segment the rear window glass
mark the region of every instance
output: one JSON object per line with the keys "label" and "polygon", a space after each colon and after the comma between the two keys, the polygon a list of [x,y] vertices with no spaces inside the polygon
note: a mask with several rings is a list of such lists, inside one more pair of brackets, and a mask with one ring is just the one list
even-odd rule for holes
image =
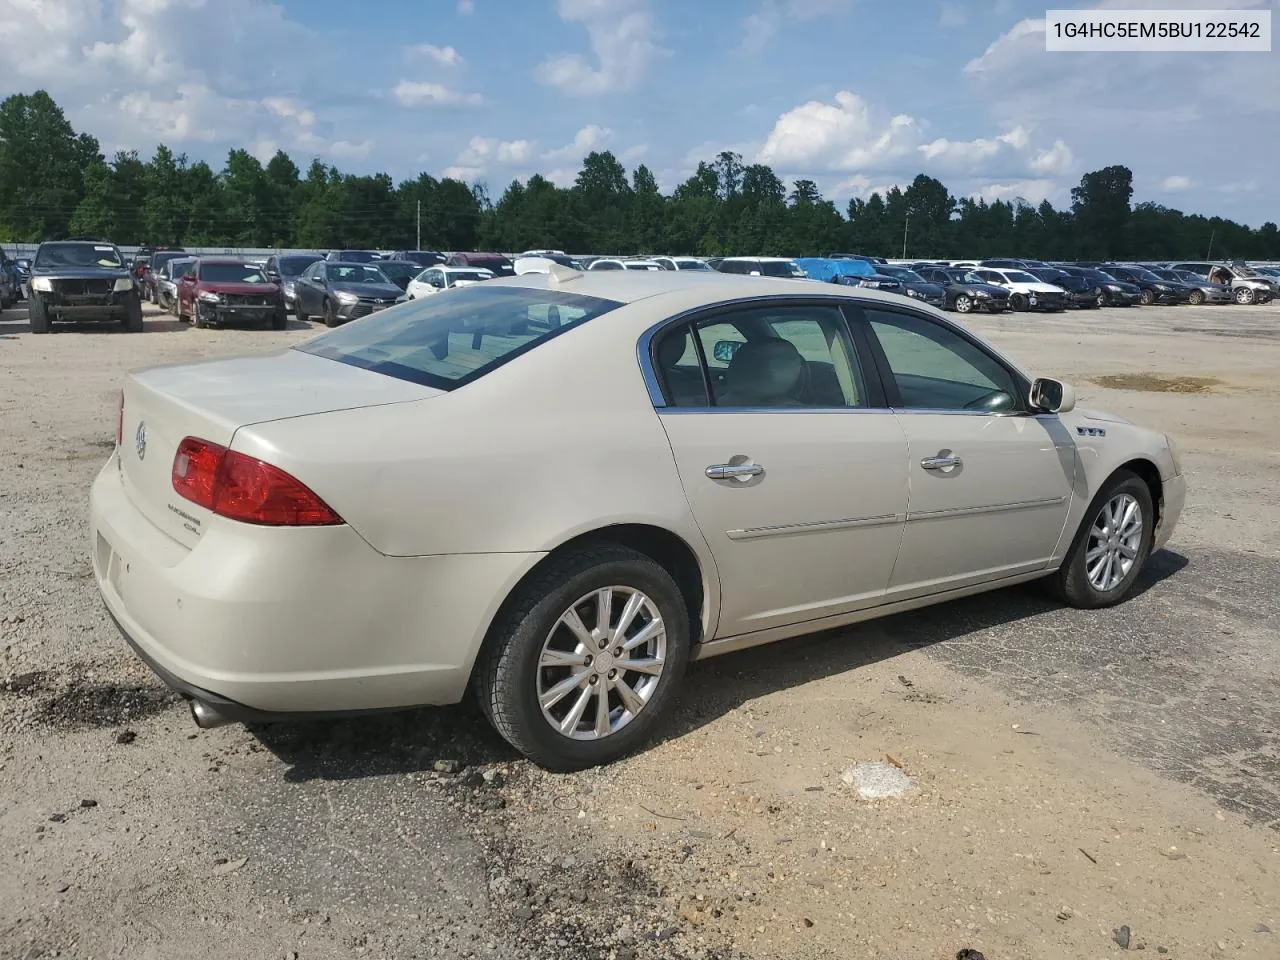
{"label": "rear window glass", "polygon": [[456,288],[445,294],[412,301],[345,326],[301,344],[294,349],[424,385],[447,390],[466,384],[564,331],[622,306],[619,302],[556,291],[482,284]]}
{"label": "rear window glass", "polygon": [[257,284],[266,284],[267,280],[261,268],[251,264],[223,263],[206,263],[201,265],[199,278],[203,281],[210,282]]}

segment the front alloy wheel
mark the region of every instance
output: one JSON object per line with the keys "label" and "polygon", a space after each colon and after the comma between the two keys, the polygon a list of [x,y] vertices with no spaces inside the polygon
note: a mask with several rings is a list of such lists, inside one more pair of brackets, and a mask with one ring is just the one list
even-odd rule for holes
{"label": "front alloy wheel", "polygon": [[967,295],[961,294],[956,297],[954,304],[955,309],[958,313],[967,314],[971,312],[973,308],[973,300]]}
{"label": "front alloy wheel", "polygon": [[1234,292],[1234,297],[1237,304],[1246,305],[1252,304],[1255,299],[1255,293],[1254,289],[1247,287],[1240,287]]}
{"label": "front alloy wheel", "polygon": [[1128,471],[1118,471],[1091,504],[1066,558],[1051,582],[1055,592],[1072,606],[1087,609],[1109,606],[1119,602],[1129,593],[1148,558],[1154,537],[1155,516],[1151,491],[1143,479]]}

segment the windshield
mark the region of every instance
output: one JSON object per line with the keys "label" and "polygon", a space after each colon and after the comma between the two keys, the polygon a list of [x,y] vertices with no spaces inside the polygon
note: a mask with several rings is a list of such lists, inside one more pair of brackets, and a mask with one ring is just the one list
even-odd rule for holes
{"label": "windshield", "polygon": [[446,391],[469,382],[564,331],[622,306],[619,302],[556,291],[486,284],[462,287],[446,296],[422,298],[374,315],[308,341],[294,349]]}
{"label": "windshield", "polygon": [[398,261],[380,261],[377,267],[384,275],[393,280],[400,279],[409,279],[421,272],[420,266],[414,263]]}
{"label": "windshield", "polygon": [[1170,280],[1178,280],[1182,279],[1173,270],[1158,269],[1160,270],[1152,270],[1151,273],[1160,278]]}
{"label": "windshield", "polygon": [[377,267],[354,264],[343,264],[326,266],[326,275],[329,282],[351,284],[390,284],[389,280]]}
{"label": "windshield", "polygon": [[464,281],[481,281],[490,279],[494,276],[492,272],[487,270],[451,270],[449,276],[453,282]]}
{"label": "windshield", "polygon": [[683,259],[674,261],[677,270],[702,270],[706,271],[711,269],[703,262],[698,260],[687,259]]}
{"label": "windshield", "polygon": [[159,252],[152,255],[151,262],[153,269],[157,269],[167,262],[176,259],[184,258],[188,256],[184,251],[169,251],[167,252]]}
{"label": "windshield", "polygon": [[1016,270],[1007,270],[1003,273],[1010,282],[1021,283],[1039,283],[1039,279],[1025,272]]}
{"label": "windshield", "polygon": [[359,250],[342,250],[338,259],[343,261],[353,263],[368,263],[373,261],[379,259],[378,255],[375,251]]}
{"label": "windshield", "polygon": [[593,263],[590,268],[592,270],[619,270],[624,269],[622,265],[615,261],[604,260]]}
{"label": "windshield", "polygon": [[625,264],[625,269],[636,271],[654,271],[662,269],[656,264],[643,263],[633,262],[629,262]]}
{"label": "windshield", "polygon": [[119,251],[113,245],[65,242],[44,243],[39,247],[33,266],[44,268],[71,267],[86,267],[121,268],[123,264]]}
{"label": "windshield", "polygon": [[489,270],[495,274],[503,273],[514,274],[514,267],[512,263],[504,258],[498,258],[468,258],[466,265],[476,268]]}
{"label": "windshield", "polygon": [[880,274],[909,282],[926,283],[925,279],[913,270],[906,268],[889,265],[883,265],[878,269]]}
{"label": "windshield", "polygon": [[280,257],[278,261],[278,270],[282,277],[297,277],[312,264],[324,258],[317,256],[307,256],[296,255]]}
{"label": "windshield", "polygon": [[1147,282],[1158,282],[1161,278],[1150,271],[1143,269],[1135,269],[1130,271],[1131,274],[1136,277]]}
{"label": "windshield", "polygon": [[206,282],[227,283],[263,284],[268,282],[266,277],[261,268],[253,264],[241,263],[205,263],[200,266],[199,280]]}
{"label": "windshield", "polygon": [[443,262],[445,258],[441,254],[429,251],[408,251],[401,254],[401,259],[409,261],[422,266],[432,266]]}
{"label": "windshield", "polygon": [[789,278],[807,278],[807,274],[793,261],[766,261],[760,261],[759,268],[760,274],[763,276]]}

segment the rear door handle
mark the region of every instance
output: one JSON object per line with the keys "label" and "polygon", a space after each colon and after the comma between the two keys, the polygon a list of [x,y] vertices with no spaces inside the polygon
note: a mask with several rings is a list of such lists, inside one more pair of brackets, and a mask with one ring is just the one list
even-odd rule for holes
{"label": "rear door handle", "polygon": [[926,457],[921,460],[921,467],[926,470],[935,471],[944,470],[956,467],[962,466],[962,459],[957,455]]}
{"label": "rear door handle", "polygon": [[705,473],[707,477],[714,480],[739,479],[743,480],[762,474],[764,470],[763,466],[750,462],[738,464],[723,464],[707,466]]}

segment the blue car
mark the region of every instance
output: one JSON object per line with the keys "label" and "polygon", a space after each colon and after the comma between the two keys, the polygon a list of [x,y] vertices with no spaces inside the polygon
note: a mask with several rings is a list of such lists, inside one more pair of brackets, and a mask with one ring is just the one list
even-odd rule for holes
{"label": "blue car", "polygon": [[904,286],[900,280],[878,273],[875,265],[864,260],[837,258],[798,258],[795,262],[803,269],[810,279],[901,293]]}

